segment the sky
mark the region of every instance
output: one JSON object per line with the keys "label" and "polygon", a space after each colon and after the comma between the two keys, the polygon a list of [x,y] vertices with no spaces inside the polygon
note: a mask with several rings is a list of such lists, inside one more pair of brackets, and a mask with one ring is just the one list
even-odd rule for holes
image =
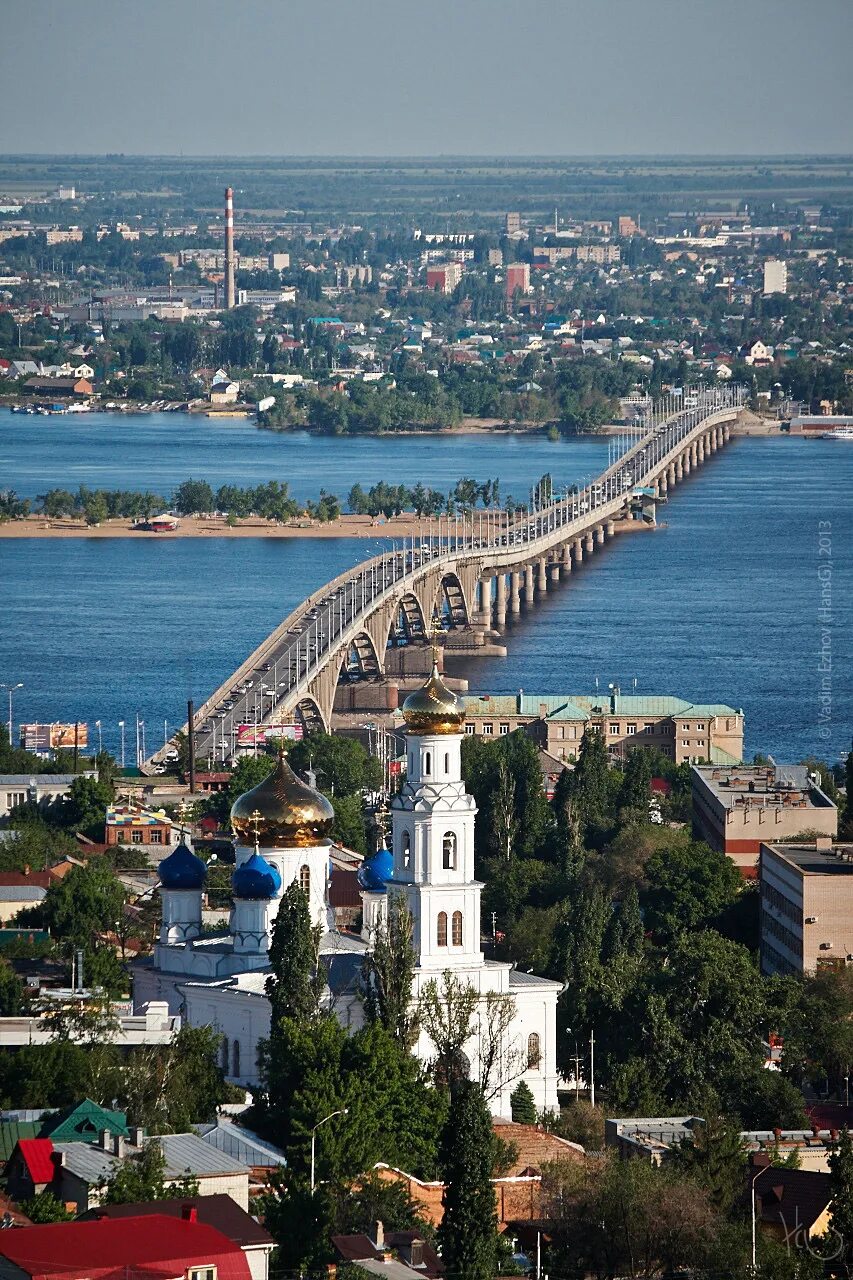
{"label": "sky", "polygon": [[0,0],[0,152],[69,154],[306,155],[500,155],[823,154],[853,151],[853,80],[848,65],[853,42],[853,0],[131,0]]}

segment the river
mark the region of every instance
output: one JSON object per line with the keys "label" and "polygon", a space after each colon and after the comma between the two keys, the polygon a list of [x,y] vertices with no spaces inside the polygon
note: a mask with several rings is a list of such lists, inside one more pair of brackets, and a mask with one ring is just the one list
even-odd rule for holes
{"label": "river", "polygon": [[[837,442],[739,438],[677,488],[659,514],[665,528],[618,537],[506,632],[510,656],[470,663],[471,691],[588,692],[616,681],[626,691],[676,694],[694,701],[726,702],[746,711],[746,753],[768,751],[783,763],[811,754],[835,759],[849,748],[853,713],[851,635],[853,631],[853,448]],[[119,750],[119,720],[126,721],[128,761],[133,757],[135,716],[144,718],[149,751],[183,718],[188,695],[200,702],[305,595],[380,545],[342,539],[94,540],[0,540],[0,681],[25,684],[15,695],[15,720],[75,719],[102,722],[104,746]],[[503,490],[520,496],[547,469],[560,484],[581,479],[606,464],[606,442],[551,443],[542,437],[492,436],[345,438],[270,435],[242,422],[219,423],[178,415],[35,418],[0,412],[0,485],[30,496],[52,486],[151,487],[163,492],[190,475],[217,483],[286,479],[297,496],[314,495],[321,485],[344,494],[353,482],[416,480],[445,489],[463,475],[500,478]]]}

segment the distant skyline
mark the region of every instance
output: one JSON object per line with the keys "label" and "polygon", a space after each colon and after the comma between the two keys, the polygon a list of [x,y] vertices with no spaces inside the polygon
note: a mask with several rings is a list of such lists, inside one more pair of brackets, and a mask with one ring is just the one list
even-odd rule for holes
{"label": "distant skyline", "polygon": [[561,156],[845,154],[853,151],[853,80],[848,69],[853,27],[852,0],[711,0],[523,0],[240,0],[147,0],[136,6],[113,0],[3,0],[0,54],[3,153],[376,156],[501,155]]}

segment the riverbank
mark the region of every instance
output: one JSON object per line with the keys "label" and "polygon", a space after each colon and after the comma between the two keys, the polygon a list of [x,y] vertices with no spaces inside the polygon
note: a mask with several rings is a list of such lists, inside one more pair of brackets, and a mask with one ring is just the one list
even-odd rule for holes
{"label": "riverbank", "polygon": [[[81,519],[70,518],[47,520],[42,516],[31,516],[0,523],[0,539],[48,538],[57,539],[80,538],[95,539],[128,538],[158,541],[189,538],[225,538],[230,539],[253,538],[402,538],[422,535],[430,521],[420,520],[410,512],[386,519],[348,514],[327,522],[298,518],[283,524],[256,518],[248,518],[230,526],[223,516],[182,517],[176,529],[159,532],[144,529],[125,517],[108,520],[99,525],[89,526]],[[438,533],[438,523],[435,519],[431,527]],[[442,529],[446,529],[446,519],[442,519]]]}

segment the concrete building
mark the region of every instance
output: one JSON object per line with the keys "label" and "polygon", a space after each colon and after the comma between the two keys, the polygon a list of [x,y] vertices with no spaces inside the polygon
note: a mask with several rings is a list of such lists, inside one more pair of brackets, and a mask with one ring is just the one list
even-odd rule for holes
{"label": "concrete building", "polygon": [[0,775],[0,821],[7,818],[14,807],[26,804],[33,804],[46,811],[59,803],[68,796],[75,777],[95,778],[97,773],[87,770],[77,775],[71,774],[20,774]]}
{"label": "concrete building", "polygon": [[166,848],[177,841],[177,831],[164,811],[154,811],[128,804],[118,804],[107,807],[105,826],[105,842],[107,846],[125,845],[140,846],[154,846],[158,848]]}
{"label": "concrete building", "polygon": [[639,230],[637,223],[631,216],[623,215],[618,217],[617,228],[617,235],[622,238],[627,238],[638,234]]}
{"label": "concrete building", "polygon": [[[621,1159],[642,1158],[658,1166],[667,1158],[673,1146],[692,1134],[703,1117],[693,1116],[645,1118],[609,1118],[605,1120],[605,1147],[616,1149]],[[828,1158],[836,1143],[837,1131],[814,1127],[801,1130],[757,1130],[740,1132],[745,1155],[774,1154],[784,1159],[795,1152],[801,1169],[813,1172],[828,1172]]]}
{"label": "concrete building", "polygon": [[736,764],[743,756],[743,712],[723,704],[693,704],[677,697],[623,695],[617,688],[607,695],[542,695],[530,694],[465,696],[466,732],[485,737],[501,736],[523,727],[540,747],[559,760],[571,762],[576,759],[586,727],[594,728],[603,734],[610,756],[621,759],[636,746],[656,748],[680,764],[704,760]]}
{"label": "concrete building", "polygon": [[426,274],[426,283],[429,290],[438,292],[447,295],[451,294],[461,280],[463,272],[462,266],[455,262],[448,262],[428,267]]}
{"label": "concrete building", "polygon": [[807,843],[762,844],[760,856],[760,952],[762,973],[769,974],[813,973],[822,968],[844,968],[853,962],[853,844],[834,844],[828,835]]}
{"label": "concrete building", "polygon": [[785,261],[767,259],[764,264],[763,271],[763,292],[765,296],[776,294],[787,294],[787,265]]}
{"label": "concrete building", "polygon": [[521,235],[521,217],[519,212],[508,212],[505,216],[505,234],[510,237]]}
{"label": "concrete building", "polygon": [[505,286],[506,297],[511,300],[518,291],[525,295],[530,292],[530,267],[528,263],[515,263],[507,266]]}
{"label": "concrete building", "polygon": [[804,766],[779,766],[773,765],[725,767],[694,766],[692,776],[693,827],[696,837],[730,856],[746,878],[757,878],[761,844],[793,840],[805,833],[818,832],[833,839],[837,834],[838,811]]}

